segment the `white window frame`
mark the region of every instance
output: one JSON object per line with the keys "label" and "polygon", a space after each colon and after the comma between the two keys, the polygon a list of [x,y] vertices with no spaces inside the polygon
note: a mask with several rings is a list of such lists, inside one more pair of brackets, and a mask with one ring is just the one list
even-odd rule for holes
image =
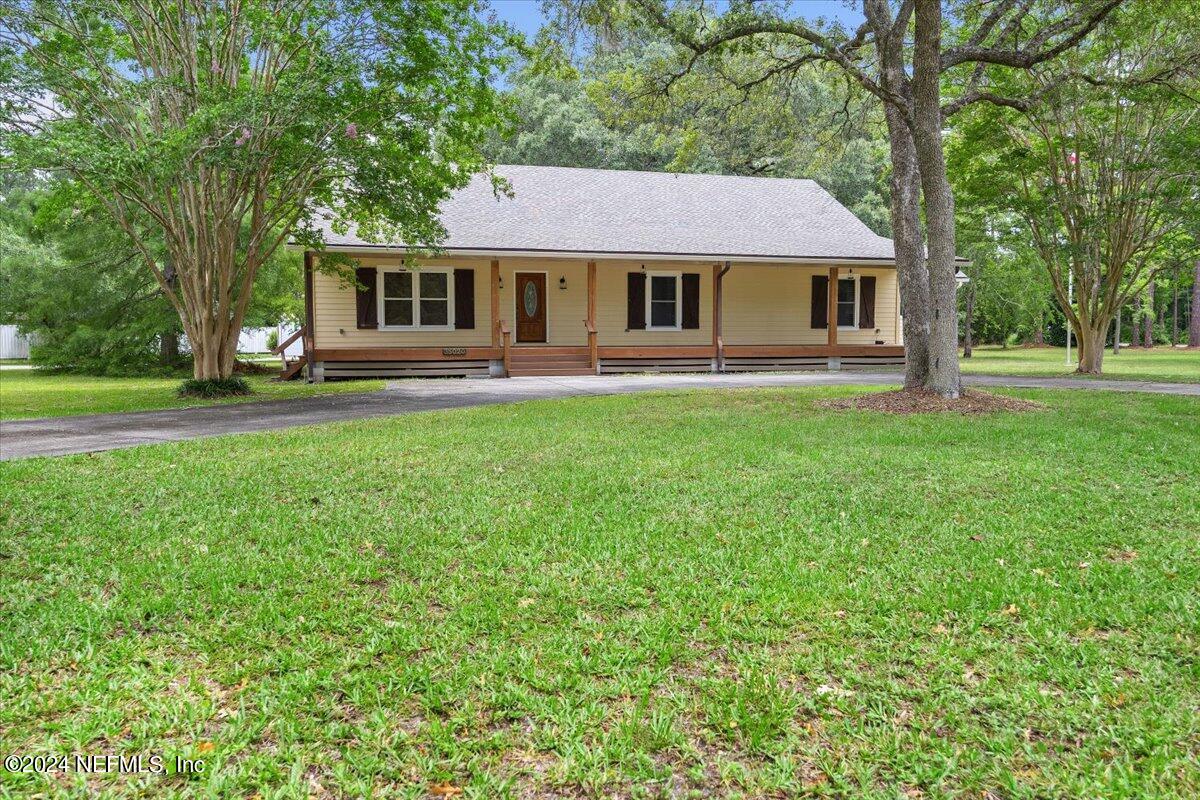
{"label": "white window frame", "polygon": [[[850,331],[858,329],[860,310],[860,294],[859,275],[839,275],[838,281],[852,281],[854,285],[854,294],[853,299],[854,317],[853,324],[849,325],[837,324],[838,331]],[[835,304],[835,323],[837,311],[842,303],[839,299]]]}
{"label": "white window frame", "polygon": [[[678,331],[682,329],[682,271],[646,271],[645,305],[646,330]],[[652,324],[652,308],[653,298],[652,283],[654,277],[673,277],[675,281],[675,324],[671,326],[656,326]]]}
{"label": "white window frame", "polygon": [[[432,267],[428,268],[385,267],[377,270],[377,317],[379,330],[410,331],[418,330],[435,331],[446,331],[455,330],[455,305],[453,268]],[[413,325],[385,325],[385,306],[384,279],[385,273],[410,273],[413,277]],[[420,277],[421,273],[442,273],[446,275],[447,285],[447,325],[423,325],[420,321]]]}

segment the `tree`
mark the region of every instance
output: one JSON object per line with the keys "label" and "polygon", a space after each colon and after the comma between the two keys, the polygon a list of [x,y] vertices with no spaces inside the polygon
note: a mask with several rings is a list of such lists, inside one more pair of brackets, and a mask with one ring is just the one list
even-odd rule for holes
{"label": "tree", "polygon": [[[973,201],[968,192],[963,202],[957,204],[958,227],[963,234],[960,238],[960,251],[971,263],[962,269],[972,278],[967,290],[973,294],[973,330],[975,341],[1004,344],[1018,339],[1040,345],[1047,306],[1051,296],[1049,281],[1044,268],[1024,236],[1024,229],[1007,226],[981,230],[976,215],[982,213],[986,207]],[[951,166],[957,161],[957,153],[950,156]],[[992,219],[999,221],[1004,217],[997,215]]]}
{"label": "tree", "polygon": [[[33,362],[56,369],[106,375],[171,373],[189,362],[180,347],[180,321],[149,271],[140,263],[138,251],[84,190],[69,182],[38,180],[36,176],[15,176],[0,183],[6,201],[0,218],[7,238],[0,250],[0,317],[34,337]],[[299,319],[302,306],[300,254],[278,250],[261,268],[244,324],[254,327]],[[154,251],[163,252],[162,242],[155,242]]]}
{"label": "tree", "polygon": [[1195,260],[1192,293],[1192,297],[1188,338],[1188,349],[1195,349],[1200,348],[1200,257]]}
{"label": "tree", "polygon": [[[994,72],[1028,69],[1056,58],[1077,45],[1117,6],[1120,0],[1083,0],[1063,10],[1054,3],[1031,0],[1007,0],[986,7],[974,2],[955,2],[944,18],[941,0],[863,0],[864,23],[852,34],[835,25],[811,23],[772,4],[734,0],[723,13],[712,17],[703,2],[633,1],[648,19],[670,33],[683,49],[679,70],[688,73],[702,58],[722,59],[749,49],[759,49],[770,57],[768,72],[740,84],[744,89],[765,78],[818,60],[838,67],[882,102],[888,127],[892,165],[892,226],[904,319],[907,387],[922,387],[953,398],[961,392],[957,353],[957,295],[953,196],[946,171],[941,134],[945,118],[979,101],[1014,105],[1034,99],[1005,97],[993,89]],[[942,103],[942,83],[958,80],[960,85],[952,98]],[[926,247],[922,248],[921,199],[924,207]],[[914,47],[905,46],[911,29]]]}
{"label": "tree", "polygon": [[[220,379],[231,375],[237,341],[260,269],[288,238],[318,249],[323,238],[312,217],[320,208],[339,232],[354,223],[362,236],[434,247],[444,234],[436,218],[437,205],[484,166],[479,151],[488,131],[503,121],[503,105],[488,80],[506,61],[503,30],[480,20],[474,0],[361,0],[291,3],[278,0],[188,1],[168,5],[112,0],[89,1],[0,0],[0,73],[6,77],[0,97],[4,116],[0,146],[12,166],[69,176],[91,194],[132,246],[177,314],[192,346],[196,379]],[[175,281],[167,280],[165,263],[175,269]]]}
{"label": "tree", "polygon": [[[553,19],[541,30],[528,58],[510,79],[517,122],[508,136],[494,136],[486,152],[494,162],[784,177],[814,178],[874,230],[884,236],[891,232],[884,181],[887,159],[878,109],[867,94],[843,79],[815,66],[759,85],[748,99],[711,69],[696,69],[675,83],[668,95],[654,91],[657,78],[675,50],[651,29],[640,37],[624,36],[610,25],[592,50],[570,43],[577,40]],[[756,54],[747,54],[748,64],[735,67],[751,74],[762,69]]]}
{"label": "tree", "polygon": [[[986,197],[991,208],[1019,213],[1049,275],[1055,295],[1079,343],[1079,373],[1101,373],[1105,341],[1116,314],[1131,298],[1140,309],[1141,344],[1152,347],[1155,317],[1154,272],[1163,265],[1164,239],[1181,228],[1186,206],[1194,201],[1193,183],[1200,175],[1195,156],[1200,144],[1195,128],[1200,109],[1190,98],[1196,78],[1184,53],[1195,46],[1174,19],[1132,14],[1126,19],[1106,26],[1090,46],[1050,66],[1016,76],[1016,92],[1042,98],[1042,102],[1009,108],[979,106],[961,131],[975,165],[968,175],[977,197]],[[1068,299],[1068,283],[1073,276],[1074,302]]]}

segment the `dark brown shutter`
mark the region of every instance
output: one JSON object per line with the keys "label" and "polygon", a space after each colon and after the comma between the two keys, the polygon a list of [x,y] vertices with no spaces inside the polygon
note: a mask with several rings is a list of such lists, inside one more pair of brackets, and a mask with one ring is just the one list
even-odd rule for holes
{"label": "dark brown shutter", "polygon": [[700,275],[696,273],[683,273],[682,278],[682,312],[681,329],[698,329],[700,325],[700,303],[699,299],[700,289]]}
{"label": "dark brown shutter", "polygon": [[812,280],[811,317],[811,329],[827,329],[828,294],[829,278],[825,275],[813,275]]}
{"label": "dark brown shutter", "polygon": [[645,310],[646,304],[646,275],[642,272],[630,272],[627,277],[628,281],[628,296],[627,329],[632,330],[646,328]]}
{"label": "dark brown shutter", "polygon": [[872,276],[864,276],[859,278],[859,329],[873,329],[875,325],[874,317],[876,278]]}
{"label": "dark brown shutter", "polygon": [[455,305],[455,329],[475,329],[474,269],[454,269]]}
{"label": "dark brown shutter", "polygon": [[356,288],[357,328],[362,329],[369,328],[373,329],[378,327],[376,268],[356,268],[355,273],[356,281],[362,285]]}

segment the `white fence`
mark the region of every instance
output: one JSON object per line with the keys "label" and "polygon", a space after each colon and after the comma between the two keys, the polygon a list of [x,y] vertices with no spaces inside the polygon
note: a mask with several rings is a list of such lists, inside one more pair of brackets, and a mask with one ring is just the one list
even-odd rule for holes
{"label": "white fence", "polygon": [[19,333],[17,326],[13,325],[0,325],[0,359],[28,359],[30,355],[30,338]]}
{"label": "white fence", "polygon": [[[239,338],[238,352],[243,353],[261,353],[270,351],[267,341],[271,332],[275,331],[278,337],[277,342],[283,342],[295,331],[295,327],[280,325],[275,328],[249,328],[243,329]],[[298,339],[286,348],[287,356],[298,356],[303,354],[303,339]]]}
{"label": "white fence", "polygon": [[[239,338],[239,353],[264,353],[271,349],[267,343],[271,331],[277,332],[279,342],[285,341],[296,329],[290,326],[280,325],[276,328],[248,328],[243,330]],[[30,337],[20,334],[16,325],[0,325],[0,359],[28,359],[30,355]],[[287,356],[300,356],[303,352],[303,341],[298,339],[286,349]],[[187,352],[186,337],[182,337],[181,348]]]}

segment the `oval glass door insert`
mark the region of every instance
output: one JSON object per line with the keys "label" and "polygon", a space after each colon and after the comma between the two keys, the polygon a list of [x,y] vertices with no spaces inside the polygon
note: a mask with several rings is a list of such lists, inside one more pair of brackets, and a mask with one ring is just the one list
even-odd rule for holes
{"label": "oval glass door insert", "polygon": [[534,318],[538,308],[538,293],[536,285],[533,281],[528,281],[525,285],[523,296],[524,309],[528,318]]}

